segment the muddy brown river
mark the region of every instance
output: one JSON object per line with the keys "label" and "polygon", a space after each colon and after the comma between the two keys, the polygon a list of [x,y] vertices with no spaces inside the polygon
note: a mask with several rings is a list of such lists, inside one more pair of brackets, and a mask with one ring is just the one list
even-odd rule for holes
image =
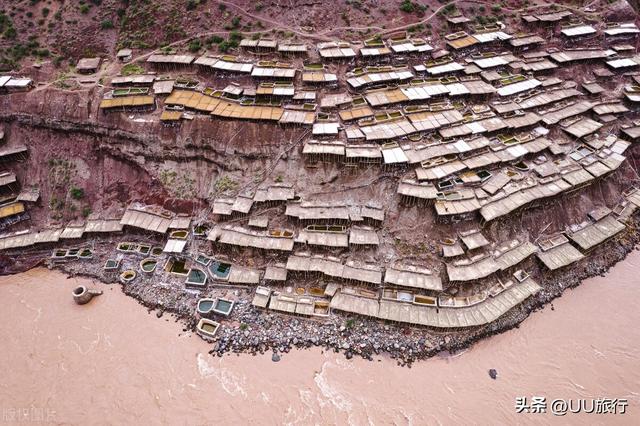
{"label": "muddy brown river", "polygon": [[[354,358],[348,362],[341,354],[294,350],[275,364],[270,356],[228,355],[222,358],[210,357],[206,343],[165,316],[159,320],[134,300],[123,295],[118,287],[99,284],[83,279],[68,279],[60,273],[39,268],[19,275],[0,277],[1,320],[0,335],[0,422],[48,421],[60,424],[117,424],[139,422],[154,424],[401,424],[586,424],[640,424],[640,252],[634,252],[604,278],[592,278],[548,307],[533,314],[518,328],[482,341],[463,353],[416,363],[411,369],[398,367],[393,360],[381,358],[372,362]],[[628,402],[625,414],[568,414],[560,418],[548,413],[516,413],[516,397],[559,399],[625,398]],[[83,282],[106,292],[86,306],[75,306],[70,295],[73,287]],[[497,369],[497,380],[490,379],[488,369]]]}

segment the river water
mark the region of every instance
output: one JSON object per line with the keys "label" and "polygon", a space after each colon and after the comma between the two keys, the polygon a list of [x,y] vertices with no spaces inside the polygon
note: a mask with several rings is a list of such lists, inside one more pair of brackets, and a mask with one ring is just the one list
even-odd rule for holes
{"label": "river water", "polygon": [[[386,358],[367,361],[314,349],[293,351],[274,364],[270,356],[230,355],[218,359],[207,354],[209,345],[168,317],[158,319],[132,299],[123,295],[118,286],[107,286],[84,279],[69,279],[57,272],[39,269],[13,276],[0,277],[0,324],[0,421],[41,420],[67,424],[115,424],[141,422],[156,424],[360,424],[585,424],[640,424],[640,310],[636,305],[640,298],[640,252],[633,253],[604,277],[590,279],[548,307],[531,315],[519,328],[482,341],[460,355],[438,357],[403,368]],[[624,415],[569,414],[560,418],[548,413],[516,413],[516,397],[557,399],[626,398],[629,404]],[[82,307],[72,303],[71,288],[81,283],[104,290],[105,294]],[[487,372],[492,368],[497,369],[498,378],[492,381]]]}

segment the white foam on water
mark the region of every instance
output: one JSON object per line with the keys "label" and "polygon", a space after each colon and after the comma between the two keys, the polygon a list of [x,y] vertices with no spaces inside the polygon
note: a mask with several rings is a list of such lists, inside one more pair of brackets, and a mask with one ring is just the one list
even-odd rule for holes
{"label": "white foam on water", "polygon": [[447,391],[448,391],[452,394],[455,394],[455,392],[447,383],[443,383],[443,385]]}
{"label": "white foam on water", "polygon": [[594,353],[597,357],[604,358],[606,358],[606,356],[605,354],[594,347],[592,346]]}
{"label": "white foam on water", "polygon": [[623,395],[617,396],[619,398],[626,398],[628,399],[630,404],[636,405],[640,404],[640,394],[636,392],[632,391],[629,391],[629,392]]}
{"label": "white foam on water", "polygon": [[414,425],[414,421],[413,420],[414,414],[410,414],[405,412],[402,410],[400,410],[400,412],[403,417],[403,418],[407,420],[407,424],[408,426],[412,426]]}
{"label": "white foam on water", "polygon": [[244,385],[245,380],[237,375],[224,368],[217,368],[207,363],[206,356],[200,352],[197,356],[197,364],[199,373],[202,378],[208,378],[212,377],[219,382],[225,392],[232,396],[240,395],[246,399],[247,395]]}
{"label": "white foam on water", "polygon": [[339,357],[335,359],[335,364],[345,370],[356,370],[355,363],[354,363],[344,357]]}
{"label": "white foam on water", "polygon": [[[100,343],[101,337],[100,333],[96,333],[97,337],[96,339],[89,343],[88,349],[84,350],[83,350],[81,346],[74,340],[69,340],[66,342],[68,342],[75,346],[80,354],[85,355],[86,355],[95,350],[99,343]],[[61,343],[57,347],[62,348],[64,344],[64,342],[60,342]]]}
{"label": "white foam on water", "polygon": [[[371,407],[367,403],[367,399],[361,395],[353,394],[338,386],[344,383],[344,377],[358,376],[361,368],[357,363],[340,356],[334,357],[329,354],[325,354],[325,359],[319,372],[315,374],[314,381],[320,392],[316,398],[321,408],[330,408],[334,410],[334,417],[338,412],[347,413],[347,423],[356,425],[367,424],[372,425],[376,424],[372,417],[379,407],[375,406]],[[367,383],[373,383],[376,381],[368,380]]]}
{"label": "white foam on water", "polygon": [[583,397],[587,397],[589,396],[586,391],[585,393],[586,388],[583,386],[575,382],[568,378],[568,382],[570,383],[573,388],[573,391],[577,393],[579,395]]}
{"label": "white foam on water", "polygon": [[302,414],[299,415],[295,409],[290,405],[289,405],[283,421],[284,424],[290,426],[301,424],[303,425],[310,424],[313,419],[318,417],[316,414],[313,397],[313,393],[309,390],[305,389],[299,389],[298,394],[299,398],[303,405]]}
{"label": "white foam on water", "polygon": [[[295,411],[293,409],[291,405],[289,405],[286,412],[285,413],[285,419],[283,423],[286,426],[291,426],[295,424],[294,422],[297,420],[297,415]],[[290,417],[294,417],[294,421],[293,422],[289,420],[286,420],[290,418]]]}
{"label": "white foam on water", "polygon": [[113,345],[110,339],[110,336],[106,334],[104,334],[103,337],[103,339],[105,342],[109,347],[113,347]]}
{"label": "white foam on water", "polygon": [[320,373],[315,374],[314,381],[320,392],[320,394],[326,398],[324,401],[318,395],[318,401],[323,408],[325,406],[330,403],[335,406],[338,410],[347,412],[352,410],[352,404],[338,388],[330,384],[326,376],[327,368],[331,362],[325,361],[322,366]]}
{"label": "white foam on water", "polygon": [[326,360],[323,364],[320,372],[315,374],[314,381],[317,387],[320,392],[316,398],[321,408],[331,407],[339,412],[347,413],[347,421],[349,425],[358,424],[353,418],[354,410],[352,399],[348,393],[340,390],[335,384],[330,383],[327,374],[328,368],[333,365],[337,366],[337,364],[332,364]]}

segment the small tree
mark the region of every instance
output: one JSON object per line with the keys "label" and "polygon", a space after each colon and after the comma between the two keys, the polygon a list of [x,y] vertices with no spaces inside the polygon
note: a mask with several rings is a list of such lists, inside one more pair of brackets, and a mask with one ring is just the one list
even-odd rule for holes
{"label": "small tree", "polygon": [[84,190],[81,188],[76,187],[72,187],[70,191],[70,194],[73,199],[78,200],[84,198]]}
{"label": "small tree", "polygon": [[188,47],[189,51],[194,53],[199,51],[201,48],[201,43],[200,39],[195,39],[190,42]]}
{"label": "small tree", "polygon": [[400,6],[400,10],[403,12],[408,13],[412,13],[415,11],[415,7],[413,3],[409,0],[403,0],[403,1]]}

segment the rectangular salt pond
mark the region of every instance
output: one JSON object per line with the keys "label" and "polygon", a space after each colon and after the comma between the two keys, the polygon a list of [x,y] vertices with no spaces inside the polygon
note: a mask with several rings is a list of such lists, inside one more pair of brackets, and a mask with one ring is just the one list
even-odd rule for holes
{"label": "rectangular salt pond", "polygon": [[211,261],[211,258],[201,254],[199,254],[195,260],[198,263],[204,266],[208,266]]}
{"label": "rectangular salt pond", "polygon": [[199,269],[193,268],[189,270],[187,278],[184,284],[188,287],[199,288],[204,288],[206,284],[207,276],[205,272]]}
{"label": "rectangular salt pond", "polygon": [[210,324],[206,323],[208,324],[203,324],[201,328],[205,331],[211,334],[215,333],[215,332],[217,329],[218,328],[214,325]]}
{"label": "rectangular salt pond", "polygon": [[84,259],[89,259],[93,257],[92,251],[90,249],[86,248],[84,248],[78,253],[78,257]]}
{"label": "rectangular salt pond", "polygon": [[208,229],[208,227],[203,225],[200,225],[195,227],[193,232],[195,236],[206,236]]}
{"label": "rectangular salt pond", "polygon": [[205,315],[209,313],[212,309],[214,305],[214,300],[210,299],[200,299],[197,306],[197,310],[200,315]]}
{"label": "rectangular salt pond", "polygon": [[67,250],[63,249],[57,249],[56,251],[55,249],[52,255],[52,258],[57,258],[61,259],[65,258],[67,254]]}
{"label": "rectangular salt pond", "polygon": [[119,261],[111,259],[108,259],[105,264],[104,267],[105,270],[114,270],[118,268],[119,266]]}
{"label": "rectangular salt pond", "polygon": [[230,272],[231,265],[228,263],[220,262],[214,259],[209,266],[209,271],[214,277],[216,279],[226,280]]}
{"label": "rectangular salt pond", "polygon": [[234,302],[224,299],[218,298],[213,309],[213,311],[219,314],[227,316],[230,314],[234,304]]}
{"label": "rectangular salt pond", "polygon": [[117,249],[119,251],[134,251],[137,249],[137,245],[127,242],[122,242],[118,244]]}
{"label": "rectangular salt pond", "polygon": [[171,265],[169,269],[169,272],[180,275],[187,275],[188,271],[185,267],[185,261],[181,260],[174,260]]}

